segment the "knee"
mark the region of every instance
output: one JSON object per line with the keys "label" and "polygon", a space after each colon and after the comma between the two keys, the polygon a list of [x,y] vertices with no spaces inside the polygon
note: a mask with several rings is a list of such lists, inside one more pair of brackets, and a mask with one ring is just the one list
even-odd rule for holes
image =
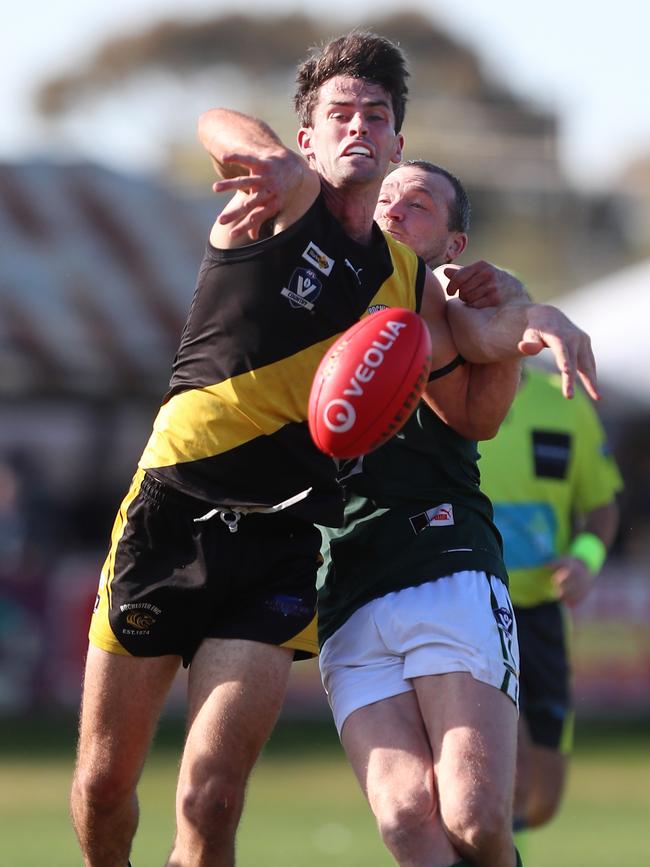
{"label": "knee", "polygon": [[235,831],[242,810],[244,793],[243,788],[239,783],[221,774],[215,773],[207,775],[196,776],[182,787],[178,799],[179,818],[192,828],[193,832],[206,840],[227,830]]}
{"label": "knee", "polygon": [[448,805],[443,814],[443,821],[449,837],[460,852],[470,858],[491,856],[504,851],[512,846],[512,813],[510,804],[496,795],[492,797],[483,792],[480,798],[469,798],[455,805],[450,809]]}
{"label": "knee", "polygon": [[561,792],[546,792],[542,794],[532,793],[528,800],[525,815],[526,826],[530,828],[534,828],[542,826],[548,823],[558,812],[562,797]]}
{"label": "knee", "polygon": [[436,803],[431,791],[422,786],[417,790],[401,791],[397,797],[393,794],[375,800],[373,808],[381,837],[386,846],[393,852],[399,851],[405,841],[411,841],[422,829],[430,826],[433,822],[436,811]]}
{"label": "knee", "polygon": [[136,780],[131,774],[119,768],[111,766],[98,766],[94,765],[89,767],[79,764],[75,770],[72,783],[71,799],[73,803],[85,804],[96,810],[109,811],[123,803],[135,794]]}

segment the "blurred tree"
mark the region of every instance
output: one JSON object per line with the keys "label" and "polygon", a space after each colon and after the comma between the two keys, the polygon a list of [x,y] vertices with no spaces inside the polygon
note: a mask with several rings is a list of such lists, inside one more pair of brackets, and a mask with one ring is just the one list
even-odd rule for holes
{"label": "blurred tree", "polygon": [[[396,40],[406,52],[411,70],[410,103],[406,122],[407,158],[422,157],[444,165],[464,179],[475,207],[472,255],[485,255],[526,275],[540,301],[627,263],[632,255],[619,231],[595,231],[604,221],[593,219],[591,202],[571,192],[558,156],[556,116],[517,96],[484,69],[480,57],[439,28],[432,17],[406,10],[359,24]],[[115,139],[115,150],[141,157],[138,163],[201,191],[209,190],[213,170],[194,141],[195,118],[212,104],[233,105],[246,112],[263,116],[287,143],[295,140],[296,122],[290,105],[295,67],[309,48],[349,29],[349,25],[296,14],[255,16],[233,14],[201,20],[166,20],[133,35],[110,38],[84,63],[45,82],[37,93],[37,105],[68,153],[85,137],[91,153],[98,140],[97,129],[108,124]],[[613,207],[610,214],[622,225],[625,217]],[[115,112],[122,122],[118,133]]]}

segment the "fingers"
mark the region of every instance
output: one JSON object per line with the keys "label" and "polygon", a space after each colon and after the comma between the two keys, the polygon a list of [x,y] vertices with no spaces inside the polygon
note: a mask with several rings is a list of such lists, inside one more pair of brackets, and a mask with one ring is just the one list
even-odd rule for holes
{"label": "fingers", "polygon": [[264,188],[265,184],[268,185],[269,181],[261,175],[245,175],[232,178],[218,180],[214,183],[212,188],[214,192],[221,193],[241,190],[247,192],[256,192]]}
{"label": "fingers", "polygon": [[506,298],[503,291],[504,277],[506,273],[485,261],[480,261],[460,269],[456,266],[447,266],[450,270],[445,269],[446,276],[450,279],[446,290],[448,295],[451,296],[457,293],[459,298],[470,307],[480,308],[497,306]]}
{"label": "fingers", "polygon": [[596,366],[589,336],[576,328],[566,332],[551,333],[534,329],[527,329],[518,345],[518,350],[524,355],[530,356],[538,354],[542,349],[547,348],[552,352],[556,366],[562,377],[562,391],[565,398],[570,399],[574,396],[576,380],[580,379],[590,397],[595,400],[600,400],[597,382]]}

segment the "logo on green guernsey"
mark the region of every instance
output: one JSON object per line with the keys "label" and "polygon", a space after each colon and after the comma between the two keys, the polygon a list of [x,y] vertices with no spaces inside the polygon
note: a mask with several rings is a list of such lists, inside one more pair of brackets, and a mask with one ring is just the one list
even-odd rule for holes
{"label": "logo on green guernsey", "polygon": [[444,503],[409,518],[413,530],[417,535],[428,528],[454,525],[453,505],[450,503]]}

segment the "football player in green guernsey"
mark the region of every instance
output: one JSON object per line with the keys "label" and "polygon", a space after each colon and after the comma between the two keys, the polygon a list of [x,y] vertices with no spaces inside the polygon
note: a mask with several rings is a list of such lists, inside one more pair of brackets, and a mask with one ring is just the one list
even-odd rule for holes
{"label": "football player in green guernsey", "polygon": [[[514,393],[481,408],[481,364],[458,364],[459,351],[472,362],[503,361],[550,346],[569,392],[579,374],[596,390],[594,361],[588,337],[554,308],[515,302],[496,310],[467,310],[484,318],[448,323],[442,288],[410,249],[382,233],[372,220],[381,182],[390,164],[401,160],[407,72],[403,55],[390,40],[357,31],[316,50],[299,68],[295,104],[299,114],[298,153],[284,146],[267,124],[230,109],[213,109],[199,119],[199,137],[222,177],[215,190],[234,193],[212,229],[166,395],[131,486],[116,519],[91,624],[71,810],[86,867],[124,867],[139,818],[136,788],[161,708],[180,664],[189,666],[187,735],[179,770],[175,838],[168,864],[177,867],[235,864],[235,843],[248,777],[281,709],[292,659],[316,653],[316,576],[321,538],[315,524],[335,525],[342,520],[342,498],[333,463],[312,444],[306,421],[310,385],[321,356],[341,332],[377,306],[402,306],[421,313],[432,331],[436,368],[449,366],[450,373],[428,384],[427,398],[456,429],[474,437],[497,427]],[[459,860],[458,850],[445,838],[436,859],[444,867]],[[491,867],[515,867],[515,853],[504,847]]]}
{"label": "football player in green guernsey", "polygon": [[[469,863],[489,867],[513,862],[512,805],[516,756],[519,657],[516,630],[499,535],[488,498],[480,492],[476,440],[422,401],[413,417],[396,437],[377,451],[340,465],[340,480],[346,491],[345,520],[341,528],[324,528],[322,586],[319,593],[320,666],[342,744],[373,811],[384,842],[401,867],[427,867],[449,863],[449,845]],[[510,275],[483,261],[460,269],[444,267],[464,252],[468,239],[470,204],[462,184],[447,170],[423,161],[412,161],[392,171],[383,183],[375,218],[388,235],[411,246],[448,285],[448,309],[464,303],[481,308],[524,290]],[[519,375],[519,363],[505,362],[482,366],[484,399],[497,405]]]}

